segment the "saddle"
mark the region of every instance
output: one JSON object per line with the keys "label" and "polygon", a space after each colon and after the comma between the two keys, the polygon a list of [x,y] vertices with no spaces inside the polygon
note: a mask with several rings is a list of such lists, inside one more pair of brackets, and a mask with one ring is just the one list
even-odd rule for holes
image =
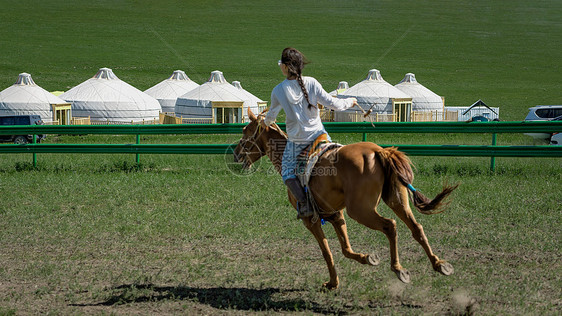
{"label": "saddle", "polygon": [[320,209],[315,201],[312,193],[309,189],[309,182],[312,175],[329,175],[336,170],[331,170],[315,169],[316,163],[318,162],[319,158],[328,153],[330,153],[344,146],[342,144],[329,142],[327,134],[323,134],[318,137],[315,140],[311,145],[306,148],[298,155],[297,160],[298,160],[296,173],[306,193],[307,198],[314,211],[315,214],[313,218],[314,223],[323,212]]}

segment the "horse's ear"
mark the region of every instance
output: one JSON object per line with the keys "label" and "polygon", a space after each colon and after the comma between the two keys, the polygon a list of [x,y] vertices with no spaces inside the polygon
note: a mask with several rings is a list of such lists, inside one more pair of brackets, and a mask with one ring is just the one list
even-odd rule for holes
{"label": "horse's ear", "polygon": [[248,109],[248,116],[251,121],[256,121],[257,119],[257,118],[253,112],[251,110],[249,106]]}

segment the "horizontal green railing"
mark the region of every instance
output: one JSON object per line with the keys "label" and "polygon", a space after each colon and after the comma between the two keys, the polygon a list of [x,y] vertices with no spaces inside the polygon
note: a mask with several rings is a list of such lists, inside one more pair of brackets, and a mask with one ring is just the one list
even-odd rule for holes
{"label": "horizontal green railing", "polygon": [[[0,153],[115,153],[138,154],[229,154],[233,152],[234,145],[222,144],[29,144],[25,145],[7,145],[0,147]],[[459,156],[488,157],[492,156],[499,157],[562,157],[562,146],[497,146],[475,145],[380,145],[383,147],[389,147],[393,146],[406,153],[413,156]]]}
{"label": "horizontal green railing", "polygon": [[[323,125],[329,133],[549,133],[562,131],[562,121],[511,121],[509,122],[384,122],[374,123],[375,127],[367,122],[327,122]],[[135,135],[144,134],[241,134],[244,124],[164,124],[162,125],[46,125],[24,126],[0,126],[0,135],[47,134],[131,134]],[[282,123],[278,125],[284,129],[286,125]]]}
{"label": "horizontal green railing", "polygon": [[[224,144],[141,144],[139,135],[158,134],[241,134],[245,124],[184,124],[182,125],[66,125],[0,126],[0,135],[27,135],[60,134],[76,135],[97,134],[136,135],[136,144],[27,144],[23,145],[7,144],[0,145],[0,153],[33,153],[33,164],[36,165],[36,154],[41,153],[127,153],[136,154],[138,163],[140,154],[223,154],[232,152],[232,145]],[[562,157],[562,146],[496,146],[496,133],[553,133],[562,131],[562,121],[521,121],[512,122],[383,122],[372,124],[368,122],[327,122],[323,124],[329,133],[362,133],[365,141],[367,133],[477,133],[492,134],[492,145],[486,146],[464,145],[381,145],[384,147],[395,146],[409,155],[418,156],[456,156],[491,157],[491,169],[495,170],[495,157]],[[278,124],[284,129],[286,124]]]}

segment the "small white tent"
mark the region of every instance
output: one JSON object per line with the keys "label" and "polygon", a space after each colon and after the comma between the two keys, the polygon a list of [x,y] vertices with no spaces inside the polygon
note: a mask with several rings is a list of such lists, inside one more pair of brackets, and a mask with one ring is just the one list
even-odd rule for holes
{"label": "small white tent", "polygon": [[[360,82],[338,95],[339,98],[355,97],[360,107],[366,111],[372,110],[371,119],[378,121],[410,121],[412,111],[411,106],[412,98],[408,95],[394,87],[383,79],[378,69],[373,69],[369,71],[366,79]],[[335,121],[357,121],[362,119],[361,109],[354,107],[343,112],[339,112],[335,113]]]}
{"label": "small white tent", "polygon": [[108,68],[101,68],[94,77],[74,87],[60,96],[63,99],[72,103],[72,109],[74,117],[90,117],[91,121],[134,122],[159,119],[159,112],[161,112],[161,106],[157,100],[136,88],[121,80]]}
{"label": "small white tent", "polygon": [[338,85],[337,89],[330,92],[330,95],[335,96],[336,96],[343,93],[348,89],[349,89],[349,85],[348,82],[344,81],[340,81]]}
{"label": "small white tent", "polygon": [[175,107],[175,115],[194,120],[200,119],[207,120],[214,123],[228,123],[243,122],[247,120],[247,110],[248,106],[255,114],[259,111],[257,102],[251,100],[248,95],[226,81],[222,72],[217,70],[212,72],[209,80],[205,83],[181,96],[177,99]]}
{"label": "small white tent", "polygon": [[42,120],[47,121],[53,120],[53,111],[52,104],[69,104],[63,100],[37,85],[33,80],[30,74],[26,73],[20,73],[16,83],[0,92],[0,115],[40,115]]}
{"label": "small white tent", "polygon": [[233,81],[232,84],[235,87],[245,94],[249,99],[251,103],[252,111],[254,110],[254,102],[257,106],[258,111],[253,113],[260,113],[267,108],[267,102],[262,100],[243,88],[240,82],[238,81]]}
{"label": "small white tent", "polygon": [[[393,86],[384,80],[378,69],[373,69],[369,71],[366,79],[349,88],[338,96],[343,98],[354,97],[357,99],[359,105],[366,110],[371,108],[373,112],[384,113],[393,113],[392,105],[393,105],[392,99],[411,99],[411,97]],[[352,111],[358,111],[357,109],[351,108]]]}
{"label": "small white tent", "polygon": [[144,91],[147,94],[157,99],[161,106],[163,112],[174,112],[177,98],[186,93],[198,87],[200,85],[193,81],[186,75],[184,71],[176,70],[169,78]]}
{"label": "small white tent", "polygon": [[444,103],[442,98],[418,82],[417,81],[413,73],[407,73],[404,78],[400,83],[396,84],[395,87],[408,95],[412,97],[412,105],[413,111],[443,111]]}

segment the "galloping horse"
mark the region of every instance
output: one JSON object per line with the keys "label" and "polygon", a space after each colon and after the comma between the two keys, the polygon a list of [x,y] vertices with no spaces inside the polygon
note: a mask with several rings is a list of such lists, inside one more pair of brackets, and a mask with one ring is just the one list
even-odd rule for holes
{"label": "galloping horse", "polygon": [[[378,265],[378,257],[354,252],[351,247],[347,233],[347,228],[343,213],[344,207],[349,216],[358,222],[372,229],[382,231],[390,242],[391,269],[403,283],[410,283],[410,273],[400,265],[397,248],[396,222],[392,219],[382,217],[376,210],[381,198],[408,227],[411,231],[414,239],[420,243],[429,258],[434,270],[446,275],[452,274],[454,270],[451,264],[438,258],[432,251],[421,225],[417,223],[410,208],[409,201],[410,194],[415,207],[423,214],[431,214],[438,213],[443,201],[458,185],[445,187],[434,199],[430,200],[411,186],[413,175],[410,161],[405,154],[394,148],[383,148],[373,143],[363,142],[343,146],[333,155],[323,155],[318,161],[315,168],[332,168],[334,172],[319,172],[310,178],[309,187],[320,210],[320,216],[332,224],[337,234],[344,256],[363,264]],[[248,108],[250,123],[243,128],[243,136],[234,151],[234,157],[237,162],[242,162],[246,168],[266,154],[269,158],[277,171],[281,171],[282,156],[287,140],[286,134],[275,124],[267,127],[262,123],[264,112],[256,117]],[[331,290],[338,287],[339,281],[335,268],[334,261],[320,222],[309,217],[302,220],[304,224],[314,236],[318,242],[329,271],[330,280],[323,285]],[[289,200],[296,210],[296,200],[289,191]]]}

